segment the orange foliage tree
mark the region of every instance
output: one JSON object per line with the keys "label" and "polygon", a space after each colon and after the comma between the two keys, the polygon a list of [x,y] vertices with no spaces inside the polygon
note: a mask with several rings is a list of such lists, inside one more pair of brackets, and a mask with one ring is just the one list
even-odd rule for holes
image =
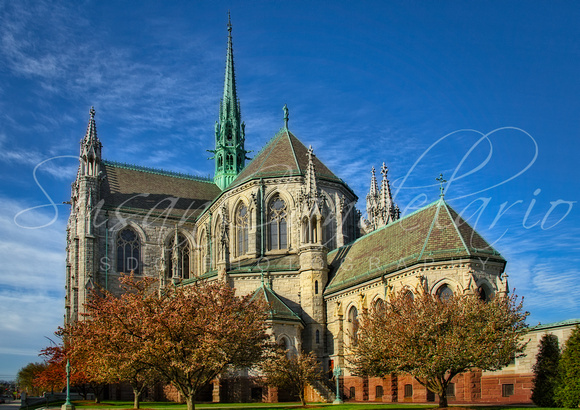
{"label": "orange foliage tree", "polygon": [[372,311],[363,318],[357,333],[357,342],[351,347],[353,368],[357,374],[382,377],[392,373],[408,373],[420,383],[439,396],[439,407],[447,407],[447,387],[453,377],[471,369],[496,370],[508,365],[513,358],[521,356],[526,344],[522,337],[528,328],[524,321],[529,313],[523,311],[522,300],[518,303],[515,296],[498,296],[487,302],[482,301],[478,295],[454,295],[443,300],[426,292],[420,292],[411,297],[406,293],[399,293],[384,307]]}
{"label": "orange foliage tree", "polygon": [[121,278],[123,291],[119,298],[108,292],[96,294],[86,306],[88,317],[65,330],[74,356],[94,358],[93,364],[114,378],[132,383],[138,405],[139,388],[155,377],[171,384],[182,394],[189,410],[194,410],[194,399],[197,393],[229,366],[250,367],[260,359],[267,339],[265,306],[256,301],[251,301],[250,296],[237,297],[234,290],[226,284],[199,282],[186,287],[170,287],[159,293],[156,280],[147,277],[137,278],[131,275]]}

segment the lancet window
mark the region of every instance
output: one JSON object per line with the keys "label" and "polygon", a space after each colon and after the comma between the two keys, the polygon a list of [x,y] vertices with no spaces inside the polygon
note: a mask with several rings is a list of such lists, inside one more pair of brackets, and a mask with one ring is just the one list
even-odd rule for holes
{"label": "lancet window", "polygon": [[287,249],[288,245],[287,224],[287,207],[285,201],[278,196],[277,196],[271,200],[268,207],[268,229],[269,249],[272,250]]}
{"label": "lancet window", "polygon": [[249,214],[247,206],[245,204],[241,204],[237,209],[236,216],[236,234],[237,254],[238,256],[246,254],[248,251],[248,242],[249,220]]}
{"label": "lancet window", "polygon": [[453,297],[453,292],[451,288],[446,284],[445,284],[438,288],[436,293],[437,295],[441,300],[445,301]]}
{"label": "lancet window", "polygon": [[127,227],[120,231],[117,237],[117,271],[127,273],[132,272],[137,274],[141,274],[140,263],[141,246],[139,238],[135,231],[131,227]]}
{"label": "lancet window", "polygon": [[183,234],[177,234],[177,246],[175,246],[175,237],[172,238],[166,250],[166,259],[168,262],[167,276],[170,278],[175,276],[184,279],[189,279],[191,270],[190,267],[191,248],[188,240]]}
{"label": "lancet window", "polygon": [[198,257],[199,255],[198,264],[198,271],[200,275],[206,272],[208,268],[208,249],[207,234],[205,230],[203,230],[199,238],[199,244]]}
{"label": "lancet window", "polygon": [[358,311],[356,307],[352,306],[349,311],[348,314],[348,321],[349,323],[348,330],[350,334],[351,340],[353,344],[356,344],[357,340],[357,333],[359,325],[358,318]]}

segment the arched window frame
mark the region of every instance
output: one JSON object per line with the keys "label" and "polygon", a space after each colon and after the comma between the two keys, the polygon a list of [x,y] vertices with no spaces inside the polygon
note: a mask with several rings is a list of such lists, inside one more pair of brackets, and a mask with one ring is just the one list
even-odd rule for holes
{"label": "arched window frame", "polygon": [[[249,250],[249,237],[250,215],[249,207],[243,202],[240,202],[236,208],[235,217],[236,246],[236,255],[241,256],[247,254]],[[244,215],[241,211],[245,211]]]}
{"label": "arched window frame", "polygon": [[349,308],[347,316],[348,324],[348,329],[350,333],[351,342],[353,345],[357,343],[357,333],[359,325],[358,314],[358,309],[354,305]]}
{"label": "arched window frame", "polygon": [[454,293],[450,285],[446,283],[442,283],[437,289],[435,293],[435,294],[440,300],[445,301],[452,297],[453,297]]}
{"label": "arched window frame", "polygon": [[[192,254],[191,250],[192,248],[189,240],[186,235],[178,232],[178,260],[179,266],[178,270],[180,279],[189,279],[191,276],[191,258]],[[166,249],[166,253],[165,257],[167,262],[167,270],[166,274],[167,278],[172,278],[173,274],[173,250],[175,238],[173,234],[169,239]]]}
{"label": "arched window frame", "polygon": [[129,273],[130,272],[137,274],[141,274],[141,241],[138,233],[132,226],[126,226],[117,233],[116,241],[117,259],[117,272]]}
{"label": "arched window frame", "polygon": [[207,257],[208,259],[207,234],[206,229],[202,229],[199,237],[197,254],[198,252],[198,274],[201,275],[207,272],[208,268]]}
{"label": "arched window frame", "polygon": [[267,214],[268,250],[283,250],[288,249],[288,225],[288,214],[289,214],[287,201],[285,201],[279,194],[275,194],[268,202]]}

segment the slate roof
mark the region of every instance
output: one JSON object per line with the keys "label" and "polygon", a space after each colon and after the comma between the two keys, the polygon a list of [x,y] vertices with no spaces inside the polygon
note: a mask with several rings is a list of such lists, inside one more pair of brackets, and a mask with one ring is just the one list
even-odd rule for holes
{"label": "slate roof", "polygon": [[270,319],[293,322],[303,324],[303,323],[300,317],[286,305],[274,291],[263,283],[254,293],[251,300],[263,300],[269,305],[269,313]]}
{"label": "slate roof", "polygon": [[101,186],[100,197],[105,200],[105,209],[122,209],[137,212],[148,212],[153,210],[152,214],[161,213],[180,218],[185,215],[188,219],[197,217],[210,202],[220,194],[221,190],[212,181],[197,177],[148,168],[106,161],[102,161],[103,179]]}
{"label": "slate roof", "polygon": [[295,254],[288,254],[286,255],[271,255],[243,260],[243,261],[231,263],[231,269],[227,273],[243,273],[267,271],[269,272],[286,271],[298,271],[300,267],[299,255]]}
{"label": "slate roof", "polygon": [[465,221],[444,200],[441,199],[409,215],[366,235],[352,243],[330,252],[328,258],[332,279],[325,290],[326,295],[419,263],[473,257],[491,261],[506,262],[504,258],[494,249]]}
{"label": "slate roof", "polygon": [[[307,153],[308,149],[299,139],[286,129],[281,129],[241,172],[228,188],[229,189],[252,179],[271,177],[276,177],[302,175],[306,172],[308,161]],[[319,178],[342,183],[346,185],[341,179],[337,177],[315,156],[314,161],[316,173]]]}

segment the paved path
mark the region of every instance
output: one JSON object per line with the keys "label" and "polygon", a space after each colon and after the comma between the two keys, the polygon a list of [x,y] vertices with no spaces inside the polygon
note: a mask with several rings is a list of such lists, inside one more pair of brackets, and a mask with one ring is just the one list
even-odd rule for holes
{"label": "paved path", "polygon": [[0,404],[0,410],[18,410],[20,407],[20,400],[13,400],[8,403],[4,403]]}

